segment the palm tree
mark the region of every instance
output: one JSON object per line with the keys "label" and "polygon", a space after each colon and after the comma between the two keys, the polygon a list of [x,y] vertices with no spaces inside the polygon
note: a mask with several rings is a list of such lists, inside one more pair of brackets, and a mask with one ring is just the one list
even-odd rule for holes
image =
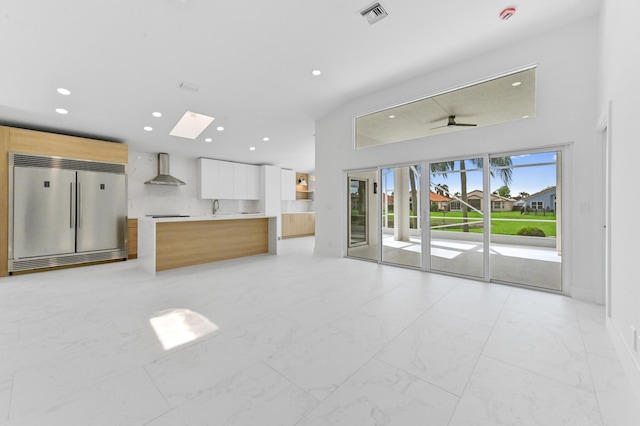
{"label": "palm tree", "polygon": [[440,185],[436,185],[438,186],[435,188],[435,193],[439,195],[443,195],[444,196],[449,194],[449,190],[448,185],[444,184]]}
{"label": "palm tree", "polygon": [[[501,179],[506,186],[510,185],[512,181],[512,162],[511,157],[493,157],[489,159],[491,169],[490,173],[493,178],[494,175],[494,169],[498,171]],[[461,183],[461,201],[463,232],[469,232],[468,219],[467,177],[466,174],[466,160],[459,160],[459,167]],[[446,171],[455,171],[455,161],[448,161],[450,162],[434,163],[431,164],[431,170],[432,174],[440,173],[446,178],[447,176]],[[475,158],[468,160],[477,168],[483,168],[483,158]]]}
{"label": "palm tree", "polygon": [[413,167],[409,167],[410,190],[410,201],[411,199],[410,212],[416,212],[417,210],[417,193],[416,178],[415,174],[414,169]]}

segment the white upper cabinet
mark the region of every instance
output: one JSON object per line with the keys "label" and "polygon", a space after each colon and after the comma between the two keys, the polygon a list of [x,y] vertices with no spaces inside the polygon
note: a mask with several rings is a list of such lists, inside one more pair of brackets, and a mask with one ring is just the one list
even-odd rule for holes
{"label": "white upper cabinet", "polygon": [[260,196],[259,166],[202,158],[197,161],[198,167],[198,179],[199,185],[198,194],[201,199],[258,200]]}
{"label": "white upper cabinet", "polygon": [[219,163],[220,171],[219,169],[220,189],[220,199],[234,199],[234,172],[233,163],[224,161],[220,161]]}
{"label": "white upper cabinet", "polygon": [[296,173],[294,170],[282,169],[281,172],[281,192],[282,200],[296,200]]}
{"label": "white upper cabinet", "polygon": [[247,199],[252,200],[256,200],[260,199],[260,167],[253,165],[248,165],[247,173],[248,175]]}
{"label": "white upper cabinet", "polygon": [[201,158],[197,160],[198,182],[199,186],[198,190],[199,198],[204,199],[215,199],[220,198],[219,161],[205,158]]}
{"label": "white upper cabinet", "polygon": [[248,199],[248,193],[247,189],[248,185],[248,165],[240,163],[233,163],[233,174],[234,178],[233,185],[233,189],[234,199],[245,200],[243,199]]}

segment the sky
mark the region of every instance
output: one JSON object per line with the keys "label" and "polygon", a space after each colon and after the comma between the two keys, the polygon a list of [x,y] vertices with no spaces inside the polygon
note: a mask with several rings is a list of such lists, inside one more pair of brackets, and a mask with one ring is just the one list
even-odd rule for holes
{"label": "sky", "polygon": [[[532,165],[528,167],[512,167],[512,181],[509,187],[513,198],[521,192],[526,192],[530,195],[556,185],[556,168],[557,152],[550,152],[513,156],[511,157],[513,166]],[[461,192],[460,174],[448,172],[446,176],[442,174],[430,175],[431,185],[444,184],[448,186],[450,193]],[[482,189],[482,170],[477,170],[467,171],[467,191],[470,192],[477,189]],[[384,173],[393,169],[383,169],[383,180],[382,185],[386,193],[393,192],[393,173]],[[504,184],[500,177],[500,173],[496,170],[490,180],[490,192],[494,192]],[[468,170],[476,168],[471,161],[466,161],[465,165]],[[555,163],[550,165],[535,165],[544,163]],[[459,161],[456,161],[456,168],[459,168]]]}

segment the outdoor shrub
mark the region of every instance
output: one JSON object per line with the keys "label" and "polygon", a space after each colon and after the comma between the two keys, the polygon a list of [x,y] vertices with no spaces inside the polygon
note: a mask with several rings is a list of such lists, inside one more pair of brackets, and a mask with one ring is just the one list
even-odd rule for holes
{"label": "outdoor shrub", "polygon": [[533,227],[524,227],[517,231],[517,235],[528,236],[545,237],[545,234],[541,229]]}

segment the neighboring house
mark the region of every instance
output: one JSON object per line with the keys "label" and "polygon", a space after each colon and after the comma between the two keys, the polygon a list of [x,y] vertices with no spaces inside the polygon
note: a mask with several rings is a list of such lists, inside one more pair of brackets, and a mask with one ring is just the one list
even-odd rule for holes
{"label": "neighboring house", "polygon": [[434,206],[437,211],[449,211],[449,205],[451,198],[430,191],[430,200],[432,207],[432,211]]}
{"label": "neighboring house", "polygon": [[554,211],[555,213],[556,207],[556,187],[552,186],[529,196],[524,199],[526,208],[530,210],[539,211],[539,210]]}
{"label": "neighboring house", "polygon": [[[491,194],[491,207],[490,211],[496,212],[507,211],[512,211],[517,201],[513,199],[505,197],[495,194]],[[485,211],[483,207],[483,191],[479,190],[475,190],[468,193],[467,196],[468,204],[478,211]],[[461,211],[461,202],[456,200],[450,202],[451,211]]]}

